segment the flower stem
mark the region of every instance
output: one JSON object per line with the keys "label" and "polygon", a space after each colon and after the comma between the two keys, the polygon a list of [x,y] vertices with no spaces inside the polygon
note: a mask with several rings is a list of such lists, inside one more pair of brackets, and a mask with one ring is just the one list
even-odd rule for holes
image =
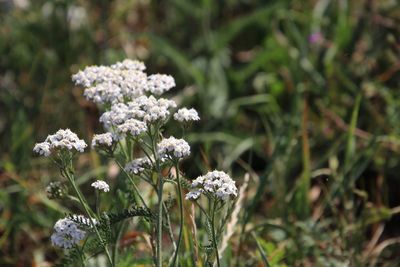
{"label": "flower stem", "polygon": [[132,185],[134,189],[134,193],[135,201],[138,202],[139,202],[137,198],[139,198],[142,203],[143,206],[147,209],[148,209],[148,205],[147,207],[146,203],[143,198],[139,192],[139,190],[136,184],[130,174],[129,174],[118,160],[116,160],[116,162],[119,167],[124,173],[128,178]]}
{"label": "flower stem", "polygon": [[180,211],[180,226],[178,239],[172,264],[171,266],[175,266],[177,259],[179,251],[179,249],[182,237],[183,227],[183,211],[182,192],[180,180],[179,167],[177,162],[175,166],[176,167],[177,179],[178,195],[178,199]]}
{"label": "flower stem", "polygon": [[162,182],[161,173],[159,178],[158,197],[158,215],[157,240],[157,265],[158,267],[162,267],[162,230],[163,210],[163,187],[164,183]]}
{"label": "flower stem", "polygon": [[154,158],[155,165],[158,177],[158,188],[157,192],[158,198],[158,210],[157,225],[156,254],[157,258],[156,260],[156,264],[158,267],[162,267],[162,235],[163,213],[163,189],[164,183],[161,170],[160,161],[158,157],[157,149],[157,145],[159,134],[159,129],[157,125],[154,128],[154,136],[150,127],[148,130],[148,135],[151,141],[152,151]]}
{"label": "flower stem", "polygon": [[94,212],[90,212],[90,211],[86,202],[82,196],[80,191],[76,185],[74,179],[68,172],[68,171],[63,172],[66,174],[67,178],[70,182],[72,184],[73,188],[77,195],[79,200],[85,211],[93,228],[94,229],[97,236],[103,246],[109,262],[111,266],[114,266],[109,252],[107,246],[104,241],[99,232],[94,222],[91,214]]}
{"label": "flower stem", "polygon": [[75,248],[78,252],[80,261],[82,266],[83,267],[87,266],[85,264],[85,263],[83,251],[83,247],[81,251],[77,245],[76,244]]}
{"label": "flower stem", "polygon": [[216,239],[215,228],[215,212],[217,204],[217,202],[215,199],[212,211],[212,220],[211,224],[212,230],[212,237],[213,245],[215,250],[217,262],[217,266],[220,267],[220,262],[218,248]]}
{"label": "flower stem", "polygon": [[120,227],[117,230],[117,232],[115,240],[113,255],[112,259],[113,261],[114,266],[116,266],[117,261],[118,257],[118,255],[119,241],[122,235],[122,233],[124,229],[125,225],[125,220],[118,225]]}

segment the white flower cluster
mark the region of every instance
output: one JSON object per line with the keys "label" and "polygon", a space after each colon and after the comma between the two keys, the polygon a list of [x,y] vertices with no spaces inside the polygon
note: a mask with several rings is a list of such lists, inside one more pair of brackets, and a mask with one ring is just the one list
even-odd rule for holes
{"label": "white flower cluster", "polygon": [[135,137],[147,131],[147,127],[145,123],[136,119],[129,119],[125,121],[125,122],[118,126],[117,130],[119,134],[124,135],[128,133]]}
{"label": "white flower cluster", "polygon": [[142,157],[144,158],[139,158],[132,161],[126,164],[125,169],[127,172],[135,174],[139,174],[145,170],[145,169],[150,167],[151,163],[151,161],[146,157]]}
{"label": "white flower cluster", "polygon": [[192,190],[186,195],[186,199],[190,199],[195,200],[203,193],[210,193],[214,195],[222,200],[226,200],[230,197],[237,197],[237,188],[234,182],[229,175],[224,172],[220,171],[213,171],[206,174],[207,175],[200,176],[192,182],[192,186],[193,190]]}
{"label": "white flower cluster", "polygon": [[183,122],[196,121],[200,120],[200,118],[196,110],[192,108],[191,109],[183,108],[181,109],[180,109],[174,114],[174,118],[176,121]]}
{"label": "white flower cluster", "polygon": [[153,74],[155,75],[150,75],[148,78],[148,91],[155,95],[160,95],[174,87],[176,86],[175,81],[173,77],[169,75],[159,74]]}
{"label": "white flower cluster", "polygon": [[127,70],[131,70],[144,71],[146,68],[144,63],[136,60],[135,60],[126,59],[121,62],[118,62],[112,65],[111,66],[112,69]]}
{"label": "white flower cluster", "polygon": [[109,192],[110,190],[109,186],[106,182],[101,180],[98,180],[94,182],[90,185],[96,189],[101,190],[105,192]]}
{"label": "white flower cluster", "polygon": [[173,100],[169,100],[164,98],[156,99],[155,97],[151,96],[150,97],[142,96],[136,100],[136,104],[137,103],[144,114],[143,118],[142,118],[144,122],[149,123],[161,120],[166,120],[170,113],[169,110],[171,108],[176,108],[176,104]]}
{"label": "white flower cluster", "polygon": [[190,147],[188,143],[185,140],[181,139],[177,139],[174,137],[170,137],[162,140],[158,145],[158,153],[161,158],[167,157],[169,156],[173,158],[184,158],[189,156],[190,154]]}
{"label": "white flower cluster", "polygon": [[118,62],[110,66],[90,66],[72,76],[72,80],[78,85],[80,85],[86,88],[84,94],[87,99],[96,103],[101,104],[122,102],[126,99],[131,100],[148,92],[156,95],[160,95],[174,87],[175,82],[172,76],[160,74],[156,74],[148,76],[143,72],[145,69],[145,65],[139,61],[127,59],[121,62]]}
{"label": "white flower cluster", "polygon": [[77,223],[68,218],[64,218],[57,221],[54,227],[54,232],[51,236],[51,241],[53,245],[63,248],[68,249],[74,245],[78,243],[85,238],[86,232],[80,229],[79,228]]}
{"label": "white flower cluster", "polygon": [[161,120],[166,120],[170,113],[169,109],[177,107],[174,101],[162,98],[157,99],[153,96],[141,96],[125,104],[126,103],[117,103],[111,106],[110,110],[103,113],[100,118],[100,122],[102,122],[107,129],[114,126],[116,127],[122,124],[128,120],[133,119],[140,120],[146,123],[149,123]]}
{"label": "white flower cluster", "polygon": [[81,152],[83,152],[87,145],[83,140],[79,139],[77,135],[68,129],[64,130],[61,129],[54,134],[48,136],[43,143],[37,143],[34,147],[33,151],[41,155],[46,156],[50,156],[52,151],[59,149],[75,150]]}
{"label": "white flower cluster", "polygon": [[95,134],[93,137],[91,145],[93,148],[98,147],[104,146],[107,147],[111,147],[114,139],[112,134],[110,133],[105,133],[101,134]]}

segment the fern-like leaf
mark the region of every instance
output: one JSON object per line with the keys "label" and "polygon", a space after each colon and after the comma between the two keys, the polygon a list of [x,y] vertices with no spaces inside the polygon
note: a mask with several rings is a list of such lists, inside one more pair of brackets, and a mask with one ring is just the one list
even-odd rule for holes
{"label": "fern-like leaf", "polygon": [[55,263],[55,267],[64,267],[73,266],[73,265],[80,257],[80,253],[77,248],[74,247],[69,250],[67,254],[66,253],[56,265]]}

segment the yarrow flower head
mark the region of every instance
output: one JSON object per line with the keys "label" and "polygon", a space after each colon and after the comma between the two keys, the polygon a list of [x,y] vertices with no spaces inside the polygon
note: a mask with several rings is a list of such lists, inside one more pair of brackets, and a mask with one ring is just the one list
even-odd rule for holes
{"label": "yarrow flower head", "polygon": [[72,79],[76,85],[80,85],[86,88],[84,94],[85,97],[89,100],[99,104],[113,103],[122,101],[126,98],[132,99],[145,93],[148,87],[147,75],[142,71],[146,68],[142,62],[133,60],[125,60],[121,62],[118,62],[110,66],[90,66],[72,76]]}
{"label": "yarrow flower head", "polygon": [[119,125],[121,124],[128,119],[133,118],[139,114],[134,113],[132,108],[131,110],[128,104],[122,103],[117,103],[113,105],[112,105],[110,110],[103,113],[100,117],[100,122],[103,123],[104,127],[108,129],[114,126],[114,127]]}
{"label": "yarrow flower head", "polygon": [[142,157],[144,158],[139,158],[132,161],[126,164],[125,169],[127,172],[135,174],[139,174],[142,173],[145,169],[150,168],[151,164],[151,161],[146,157]]}
{"label": "yarrow flower head", "polygon": [[98,180],[94,182],[90,185],[96,189],[106,192],[109,192],[110,190],[109,186],[106,182],[101,180]]}
{"label": "yarrow flower head", "polygon": [[54,232],[51,237],[51,241],[53,245],[63,248],[67,249],[71,248],[85,238],[86,232],[80,229],[79,228],[77,223],[68,218],[64,218],[57,221],[54,227]]}
{"label": "yarrow flower head", "polygon": [[122,71],[130,70],[131,71],[143,72],[145,69],[144,63],[139,61],[126,59],[125,61],[115,63],[109,67],[107,66],[97,66],[95,65],[86,67],[83,71],[80,71],[72,76],[72,79],[75,84],[84,86],[85,87],[89,87],[95,84],[103,82],[114,81],[118,80],[121,72]]}
{"label": "yarrow flower head", "polygon": [[173,100],[164,99],[164,98],[157,99],[153,96],[142,96],[132,101],[134,102],[129,103],[131,108],[136,108],[135,113],[136,116],[144,121],[144,122],[149,123],[162,120],[166,120],[170,113],[169,109],[177,106]]}
{"label": "yarrow flower head", "polygon": [[113,143],[114,140],[113,135],[112,133],[105,133],[101,134],[95,134],[93,137],[92,142],[91,144],[92,148],[101,147],[111,147]]}
{"label": "yarrow flower head", "polygon": [[173,77],[169,75],[159,74],[153,74],[155,75],[150,75],[148,78],[148,84],[147,91],[150,91],[152,94],[156,95],[160,95],[174,87],[176,86],[175,81]]}
{"label": "yarrow flower head", "polygon": [[51,155],[52,151],[60,149],[64,149],[72,151],[75,150],[79,152],[83,152],[87,145],[83,140],[79,139],[77,135],[68,129],[64,130],[61,129],[54,134],[48,136],[45,141],[41,143],[37,143],[34,147],[33,151],[39,154],[47,157]]}
{"label": "yarrow flower head", "polygon": [[186,199],[190,199],[195,200],[200,197],[201,194],[210,194],[222,200],[226,200],[230,197],[237,197],[237,189],[235,183],[227,173],[220,171],[212,171],[203,176],[200,176],[192,182],[192,186],[193,190],[192,190],[186,195]]}
{"label": "yarrow flower head", "polygon": [[176,121],[183,122],[196,121],[200,120],[200,118],[196,110],[192,108],[191,109],[183,108],[181,109],[180,109],[174,114],[174,118]]}
{"label": "yarrow flower head", "polygon": [[41,143],[37,143],[34,147],[33,151],[38,154],[42,156],[43,156],[47,157],[51,155],[50,144],[47,142],[43,142]]}
{"label": "yarrow flower head", "polygon": [[153,96],[141,96],[127,103],[116,103],[112,105],[110,110],[103,113],[100,118],[100,122],[102,122],[106,128],[118,127],[119,125],[124,124],[127,120],[132,119],[136,119],[148,124],[158,121],[164,121],[169,117],[170,113],[169,109],[176,107],[176,103],[171,100],[161,98],[157,99]]}
{"label": "yarrow flower head", "polygon": [[190,154],[190,147],[188,143],[185,140],[181,139],[177,139],[174,137],[170,137],[162,140],[158,145],[158,153],[161,158],[168,157],[174,158],[178,159],[188,157]]}
{"label": "yarrow flower head", "polygon": [[144,71],[146,68],[144,63],[140,61],[134,60],[126,59],[121,62],[118,62],[112,65],[111,66],[112,69],[127,70],[131,70]]}
{"label": "yarrow flower head", "polygon": [[147,131],[147,127],[145,123],[136,119],[127,119],[123,124],[119,125],[117,129],[118,133],[123,134],[121,135],[129,134],[136,137],[143,133]]}

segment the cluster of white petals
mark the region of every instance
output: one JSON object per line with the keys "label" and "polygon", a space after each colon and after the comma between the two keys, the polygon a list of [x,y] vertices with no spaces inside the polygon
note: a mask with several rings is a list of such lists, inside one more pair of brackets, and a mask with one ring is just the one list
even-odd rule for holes
{"label": "cluster of white petals", "polygon": [[135,60],[126,59],[121,62],[118,62],[109,66],[113,69],[126,70],[131,70],[144,71],[146,68],[145,64],[143,62]]}
{"label": "cluster of white petals", "polygon": [[99,104],[112,104],[122,102],[126,100],[132,100],[149,92],[155,95],[160,95],[169,90],[175,86],[175,82],[172,76],[161,74],[156,74],[148,76],[144,71],[146,66],[140,61],[126,59],[122,62],[118,62],[110,66],[90,66],[72,76],[72,80],[78,85],[85,87],[84,96],[89,100]]}
{"label": "cluster of white petals", "polygon": [[121,62],[118,62],[110,66],[97,66],[95,65],[86,67],[83,71],[80,71],[72,76],[72,80],[76,85],[80,85],[84,87],[90,87],[96,84],[104,82],[111,82],[117,84],[123,80],[122,78],[124,71],[137,72],[143,73],[145,69],[145,65],[139,61],[127,59]]}
{"label": "cluster of white petals", "polygon": [[35,144],[33,151],[43,156],[50,156],[52,151],[55,150],[60,149],[75,150],[79,152],[83,152],[87,145],[83,140],[79,139],[77,135],[68,129],[64,130],[61,129],[54,134],[49,135],[44,142]]}
{"label": "cluster of white petals", "polygon": [[39,143],[35,144],[34,148],[33,149],[34,152],[42,156],[43,156],[47,157],[51,155],[50,144],[46,142],[41,142],[43,143]]}
{"label": "cluster of white petals", "polygon": [[185,140],[181,139],[177,139],[174,137],[170,137],[162,140],[158,145],[158,155],[162,158],[167,157],[178,158],[184,158],[189,156],[190,154],[190,147],[188,143]]}
{"label": "cluster of white petals", "polygon": [[110,187],[109,186],[106,182],[101,180],[98,180],[94,182],[90,185],[96,189],[106,192],[109,192],[110,191]]}
{"label": "cluster of white petals", "polygon": [[143,96],[139,98],[134,101],[139,105],[140,109],[144,112],[143,121],[147,123],[149,123],[162,120],[166,120],[170,114],[169,108],[174,108],[176,107],[176,103],[172,100],[165,99],[163,98],[157,99],[153,96],[147,97],[148,96]]}
{"label": "cluster of white petals", "polygon": [[110,110],[105,112],[101,115],[100,120],[106,128],[116,127],[122,124],[128,120],[133,119],[140,120],[146,123],[150,123],[162,120],[166,120],[170,114],[169,109],[177,107],[174,101],[162,98],[157,99],[153,96],[141,96],[127,103],[117,103],[111,106]]}
{"label": "cluster of white petals", "polygon": [[145,123],[136,119],[129,119],[125,121],[125,122],[118,126],[117,130],[119,134],[129,134],[136,137],[143,133],[147,131],[147,127]]}
{"label": "cluster of white petals", "polygon": [[54,232],[51,236],[51,241],[53,245],[66,249],[72,248],[76,244],[85,238],[86,232],[80,229],[79,228],[77,223],[68,218],[64,218],[57,221],[54,227]]}
{"label": "cluster of white petals", "polygon": [[148,84],[147,91],[148,91],[155,95],[160,95],[174,87],[176,86],[175,81],[173,77],[169,75],[161,74],[153,74],[155,75],[150,75],[148,78]]}
{"label": "cluster of white petals", "polygon": [[115,76],[111,79],[97,83],[94,85],[86,88],[84,92],[84,96],[89,100],[99,104],[112,103],[123,101],[124,97],[130,99],[140,96],[144,94],[147,87],[147,77],[145,73],[136,71],[128,70],[112,70]]}
{"label": "cluster of white petals", "polygon": [[200,118],[197,112],[194,108],[189,109],[185,108],[181,108],[174,114],[174,118],[176,121],[183,122],[196,121],[200,120]]}
{"label": "cluster of white petals", "polygon": [[237,197],[237,188],[235,183],[229,175],[224,172],[215,170],[197,178],[192,182],[192,190],[186,195],[186,199],[190,199],[194,200],[198,198],[202,193],[207,193],[212,194],[218,198],[222,200],[226,200],[230,197]]}
{"label": "cluster of white petals", "polygon": [[114,138],[112,133],[105,133],[101,134],[95,134],[93,137],[91,145],[93,148],[98,147],[104,146],[107,147],[111,147],[113,143]]}
{"label": "cluster of white petals", "polygon": [[135,174],[139,174],[151,166],[151,162],[147,157],[143,157],[143,158],[134,159],[134,160],[126,164],[125,169],[127,172]]}
{"label": "cluster of white petals", "polygon": [[110,110],[105,112],[101,115],[99,120],[104,126],[107,129],[111,127],[120,125],[121,124],[128,119],[136,117],[139,114],[135,114],[131,108],[130,110],[129,105],[128,105],[124,103],[119,103],[112,105]]}

